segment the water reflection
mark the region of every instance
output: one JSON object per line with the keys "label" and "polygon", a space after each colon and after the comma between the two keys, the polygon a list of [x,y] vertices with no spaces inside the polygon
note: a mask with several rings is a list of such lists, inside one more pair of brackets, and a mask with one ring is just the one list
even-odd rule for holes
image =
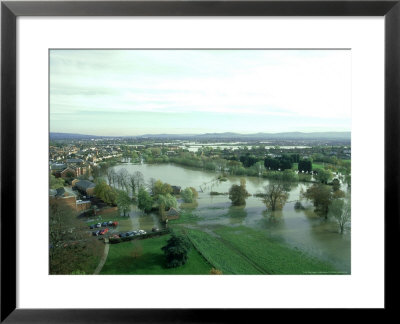
{"label": "water reflection", "polygon": [[[239,184],[241,177],[233,176],[228,176],[226,181],[215,181],[218,173],[167,164],[163,165],[141,165],[125,164],[121,166],[115,166],[117,172],[120,167],[126,168],[130,174],[136,171],[142,172],[147,183],[151,177],[173,185],[178,185],[182,187],[193,187],[200,192],[196,206],[180,205],[182,209],[194,213],[198,218],[198,222],[192,225],[207,228],[211,234],[213,228],[220,225],[233,226],[243,225],[268,232],[269,235],[293,247],[298,248],[310,254],[331,262],[343,271],[350,271],[350,232],[340,235],[337,230],[337,224],[329,220],[327,221],[315,214],[313,204],[302,200],[303,209],[294,209],[295,202],[299,200],[301,190],[306,190],[310,184],[306,183],[297,183],[287,184],[286,188],[289,192],[288,200],[281,211],[268,212],[261,198],[252,196],[247,198],[245,207],[232,207],[228,195],[210,196],[210,189],[225,194],[233,184]],[[142,227],[146,230],[151,228],[157,221],[157,215],[144,215],[139,211],[132,211],[131,216],[135,228]],[[264,192],[264,187],[270,183],[267,179],[255,177],[246,177],[246,189],[252,194],[259,192]],[[202,192],[197,189],[205,183],[209,183],[208,188]]]}

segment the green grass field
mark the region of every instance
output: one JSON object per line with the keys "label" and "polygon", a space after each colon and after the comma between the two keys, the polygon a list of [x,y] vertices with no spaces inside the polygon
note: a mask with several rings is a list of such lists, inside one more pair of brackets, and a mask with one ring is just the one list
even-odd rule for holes
{"label": "green grass field", "polygon": [[332,273],[336,272],[335,268],[329,264],[310,257],[298,250],[292,249],[284,245],[269,238],[265,233],[242,226],[238,227],[226,227],[224,226],[216,230],[215,233],[220,236],[224,245],[234,250],[238,253],[250,260],[260,269],[265,273],[272,274],[301,274],[324,273]]}
{"label": "green grass field", "polygon": [[327,163],[317,162],[313,162],[312,164],[312,168],[314,171],[320,169],[324,169],[324,165],[327,165]]}
{"label": "green grass field", "polygon": [[212,267],[193,247],[189,253],[188,262],[184,265],[177,268],[165,268],[165,257],[161,247],[165,246],[167,241],[170,236],[166,235],[159,237],[142,240],[133,241],[110,245],[110,248],[107,260],[100,274],[158,274],[156,275],[169,274],[175,275],[182,274],[208,274]]}
{"label": "green grass field", "polygon": [[220,270],[225,274],[261,274],[262,272],[254,267],[248,260],[226,245],[221,243],[219,239],[199,230],[195,230],[189,229],[187,233],[190,239],[198,251],[216,268]]}

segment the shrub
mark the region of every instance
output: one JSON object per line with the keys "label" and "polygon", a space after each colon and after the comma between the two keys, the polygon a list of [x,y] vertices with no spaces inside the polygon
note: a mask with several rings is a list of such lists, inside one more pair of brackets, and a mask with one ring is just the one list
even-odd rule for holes
{"label": "shrub", "polygon": [[167,268],[174,268],[183,265],[187,262],[188,256],[188,252],[190,251],[191,243],[185,235],[178,235],[173,232],[171,238],[167,241],[167,245],[161,248],[165,252],[166,260],[166,264]]}
{"label": "shrub", "polygon": [[294,209],[299,210],[304,210],[305,208],[300,201],[297,201],[294,206]]}
{"label": "shrub", "polygon": [[194,197],[193,192],[191,189],[192,188],[185,188],[181,193],[181,197],[182,197],[185,203],[192,203],[194,201]]}

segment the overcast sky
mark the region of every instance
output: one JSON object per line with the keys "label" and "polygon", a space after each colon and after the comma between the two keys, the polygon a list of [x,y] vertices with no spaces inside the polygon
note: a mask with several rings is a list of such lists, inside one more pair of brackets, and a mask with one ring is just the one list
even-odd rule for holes
{"label": "overcast sky", "polygon": [[137,135],[141,134],[178,133],[235,132],[241,133],[306,131],[351,131],[351,51],[339,50],[135,50],[51,50],[50,55],[50,131],[98,135]]}

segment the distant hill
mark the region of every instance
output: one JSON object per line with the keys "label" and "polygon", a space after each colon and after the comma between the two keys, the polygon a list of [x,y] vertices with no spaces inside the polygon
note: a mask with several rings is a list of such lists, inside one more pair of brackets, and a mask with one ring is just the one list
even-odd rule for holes
{"label": "distant hill", "polygon": [[50,140],[86,139],[103,138],[132,138],[167,139],[212,140],[225,140],[229,139],[234,140],[351,140],[351,132],[312,132],[308,133],[302,132],[265,133],[246,134],[242,134],[230,132],[220,133],[192,134],[148,134],[136,136],[101,136],[65,133],[54,133],[50,132]]}
{"label": "distant hill", "polygon": [[309,140],[328,139],[332,139],[351,140],[351,132],[315,132],[311,133],[297,132],[286,132],[284,133],[265,133],[245,134],[227,133],[223,133],[219,134],[215,133],[200,135],[199,137],[204,139],[211,138],[219,138],[223,139],[228,138],[238,138],[252,140],[300,140],[305,139]]}
{"label": "distant hill", "polygon": [[67,133],[58,133],[50,132],[50,140],[59,140],[78,139],[85,139],[100,138],[104,138],[100,136],[88,135],[79,134]]}

